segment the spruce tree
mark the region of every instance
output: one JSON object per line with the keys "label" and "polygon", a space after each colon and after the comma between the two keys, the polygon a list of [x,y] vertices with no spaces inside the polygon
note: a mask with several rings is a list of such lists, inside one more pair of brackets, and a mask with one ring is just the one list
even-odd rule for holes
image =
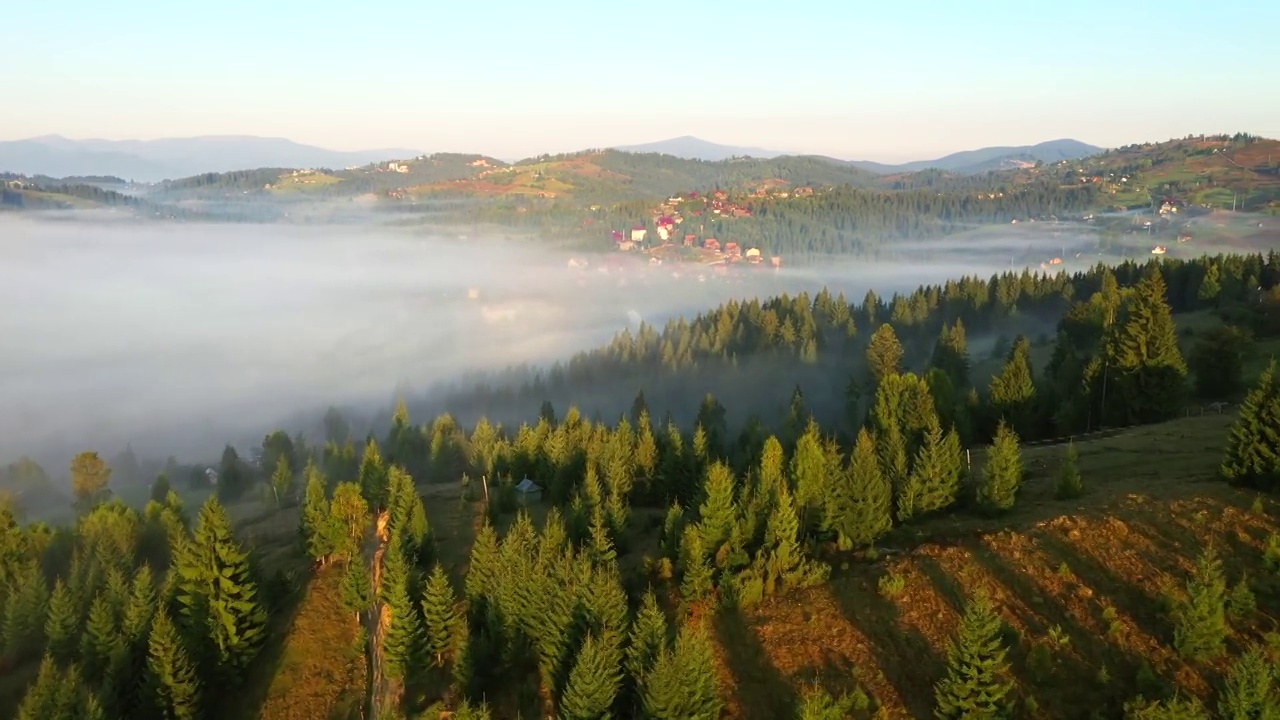
{"label": "spruce tree", "polygon": [[187,628],[204,644],[199,655],[206,657],[224,680],[235,682],[243,679],[243,671],[257,654],[265,638],[266,612],[257,597],[258,587],[252,578],[247,554],[233,536],[229,519],[215,495],[203,505],[193,536],[182,546],[177,563],[177,597]]}
{"label": "spruce tree", "polygon": [[147,657],[146,687],[149,701],[157,716],[165,720],[194,720],[200,713],[200,682],[192,662],[182,646],[177,630],[164,610],[160,609],[155,615],[150,634]]}
{"label": "spruce tree", "polygon": [[422,605],[427,644],[427,648],[433,656],[437,666],[442,668],[445,656],[452,644],[458,621],[455,610],[455,596],[448,577],[440,565],[436,564],[427,580]]}
{"label": "spruce tree", "polygon": [[389,495],[389,484],[388,471],[383,460],[378,444],[374,439],[369,437],[362,457],[358,477],[358,482],[363,496],[371,509],[379,511],[387,506]]}
{"label": "spruce tree", "polygon": [[390,613],[391,620],[384,637],[384,658],[388,675],[393,678],[404,678],[409,669],[420,656],[423,645],[422,620],[411,598],[409,571],[407,562],[396,539],[393,535],[385,550],[383,556],[383,572],[381,580],[381,599]]}
{"label": "spruce tree", "polygon": [[1186,365],[1179,348],[1175,325],[1167,298],[1166,284],[1159,270],[1153,267],[1128,295],[1122,321],[1117,323],[1107,342],[1106,353],[1112,390],[1108,394],[1106,410],[1112,424],[1122,425],[1154,422],[1177,416],[1181,412],[1186,395]]}
{"label": "spruce tree", "polygon": [[107,594],[100,594],[94,598],[91,605],[81,647],[81,658],[88,679],[92,682],[101,680],[112,658],[125,643],[118,623],[112,599]]}
{"label": "spruce tree", "polygon": [[1264,490],[1280,487],[1280,434],[1275,429],[1280,426],[1280,379],[1277,375],[1277,364],[1272,360],[1240,407],[1239,415],[1230,432],[1224,457],[1219,473],[1225,479],[1233,483]]}
{"label": "spruce tree", "polygon": [[360,614],[368,610],[373,605],[373,592],[369,570],[364,559],[363,553],[354,553],[346,565],[342,579],[341,592],[341,600],[344,608],[355,615],[358,624]]}
{"label": "spruce tree", "polygon": [[291,498],[293,479],[293,470],[286,455],[281,454],[278,458],[271,477],[271,487],[276,502],[279,507],[283,507]]}
{"label": "spruce tree", "polygon": [[481,526],[472,545],[467,573],[464,583],[465,595],[469,601],[475,601],[482,597],[494,595],[499,576],[501,561],[496,532],[491,524],[484,522]]}
{"label": "spruce tree", "polygon": [[1055,494],[1057,498],[1061,500],[1077,498],[1083,494],[1083,482],[1078,467],[1078,454],[1074,441],[1068,441],[1064,453],[1064,460],[1059,472]]}
{"label": "spruce tree", "polygon": [[1223,689],[1220,695],[1218,707],[1222,720],[1280,720],[1280,697],[1277,693],[1277,670],[1261,648],[1254,645],[1233,663],[1226,677]]}
{"label": "spruce tree", "polygon": [[807,532],[809,528],[820,520],[816,515],[824,503],[828,502],[830,473],[823,447],[822,437],[817,423],[811,419],[808,423],[803,434],[798,440],[790,465],[790,473],[795,487],[797,511],[800,517],[802,532]]}
{"label": "spruce tree", "polygon": [[854,702],[852,698],[844,697],[837,699],[819,685],[815,684],[809,687],[802,693],[796,715],[796,720],[844,720],[850,716],[854,708]]}
{"label": "spruce tree", "polygon": [[829,513],[840,544],[845,549],[872,543],[891,529],[893,508],[893,488],[881,470],[874,437],[865,427],[859,432],[847,471],[838,476],[840,481],[833,490],[833,499]]}
{"label": "spruce tree", "polygon": [[665,614],[659,606],[653,592],[649,589],[642,598],[640,608],[630,630],[630,639],[626,652],[626,665],[627,675],[638,683],[652,670],[657,659],[668,646],[668,626]]}
{"label": "spruce tree", "polygon": [[560,717],[564,720],[598,720],[611,717],[611,709],[619,691],[622,677],[622,661],[621,638],[616,632],[607,632],[599,636],[591,634],[587,635],[577,655],[570,672],[560,704]]}
{"label": "spruce tree", "polygon": [[709,561],[707,551],[702,540],[703,534],[696,525],[689,525],[685,527],[681,544],[681,567],[683,574],[681,586],[681,594],[685,601],[694,601],[707,598],[714,588],[714,571]]}
{"label": "spruce tree", "polygon": [[963,470],[958,437],[954,430],[944,433],[935,419],[926,434],[905,482],[897,497],[898,519],[904,522],[917,515],[945,510],[956,502],[960,488],[960,478]]}
{"label": "spruce tree", "polygon": [[872,386],[879,384],[887,375],[900,373],[903,354],[903,349],[892,326],[886,323],[881,325],[872,335],[866,352],[867,366]]}
{"label": "spruce tree", "polygon": [[710,641],[702,631],[686,626],[681,629],[673,645],[659,655],[652,669],[641,683],[641,696],[645,716],[654,720],[718,720],[723,704],[720,698],[714,656]]}
{"label": "spruce tree", "polygon": [[67,585],[59,578],[56,582],[48,604],[48,613],[44,627],[48,651],[57,660],[63,663],[70,662],[74,657],[79,639],[79,620],[76,601]]}
{"label": "spruce tree", "polygon": [[962,321],[957,319],[956,323],[950,326],[944,323],[934,348],[930,362],[930,366],[943,372],[950,381],[953,387],[957,389],[967,388],[969,384],[970,360],[967,349],[967,341],[965,329]]}
{"label": "spruce tree", "polygon": [[16,658],[24,658],[38,653],[43,639],[43,632],[48,610],[49,594],[43,573],[35,559],[20,564],[14,573],[11,583],[12,590],[4,604],[3,633],[6,655]]}
{"label": "spruce tree", "polygon": [[1029,342],[1026,337],[1020,335],[1016,340],[1001,374],[993,379],[990,388],[992,406],[998,418],[1012,425],[1015,430],[1024,435],[1030,434],[1033,429],[1035,394],[1036,390],[1033,377]]}
{"label": "spruce tree", "polygon": [[770,518],[763,547],[761,551],[766,594],[771,594],[785,587],[808,587],[826,581],[830,568],[823,564],[806,558],[798,541],[799,525],[790,493],[785,487],[779,491],[775,508]]}
{"label": "spruce tree", "polygon": [[1006,648],[1001,637],[1001,620],[985,591],[979,592],[967,601],[958,634],[949,645],[946,677],[935,685],[935,715],[940,720],[976,720],[980,718],[1003,718],[1009,715],[1010,703],[1006,699],[1013,689]]}
{"label": "spruce tree", "polygon": [[1176,605],[1173,612],[1175,630],[1174,644],[1179,653],[1192,660],[1210,660],[1222,655],[1228,630],[1226,619],[1226,582],[1221,562],[1213,546],[1208,546],[1198,559],[1194,573],[1187,583],[1187,597]]}
{"label": "spruce tree", "polygon": [[706,475],[706,499],[700,508],[700,519],[698,524],[702,534],[702,545],[707,553],[714,555],[730,536],[737,515],[735,501],[734,475],[728,465],[720,461],[715,461],[708,469]]}
{"label": "spruce tree", "polygon": [[64,691],[62,684],[62,672],[51,655],[46,654],[41,661],[35,680],[28,686],[22,700],[17,709],[16,720],[49,720],[56,717],[59,698]]}
{"label": "spruce tree", "polygon": [[998,426],[993,442],[988,451],[981,479],[977,489],[977,500],[980,506],[991,512],[1002,512],[1013,508],[1022,479],[1023,469],[1017,434],[1012,427],[1002,421]]}
{"label": "spruce tree", "polygon": [[301,532],[308,555],[315,561],[323,565],[337,548],[338,532],[327,495],[327,481],[320,469],[313,463],[309,463],[305,471],[306,485],[301,517]]}

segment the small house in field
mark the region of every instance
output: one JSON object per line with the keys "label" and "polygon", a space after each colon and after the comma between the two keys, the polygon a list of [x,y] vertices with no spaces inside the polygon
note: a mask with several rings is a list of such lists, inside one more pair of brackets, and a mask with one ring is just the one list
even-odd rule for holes
{"label": "small house in field", "polygon": [[694,247],[697,237],[695,234],[686,234],[684,238],[684,247]]}
{"label": "small house in field", "polygon": [[1151,254],[1154,255],[1161,255],[1166,254],[1168,250],[1166,246],[1161,245],[1157,245],[1152,249]]}
{"label": "small house in field", "polygon": [[542,488],[535,483],[529,478],[525,476],[515,487],[516,494],[521,503],[537,502],[541,500],[542,494]]}
{"label": "small house in field", "polygon": [[719,252],[721,248],[720,244],[718,240],[714,238],[707,238],[704,243],[704,248],[711,251]]}
{"label": "small house in field", "polygon": [[643,243],[647,234],[647,231],[645,227],[641,225],[636,225],[631,231],[631,241],[637,243]]}

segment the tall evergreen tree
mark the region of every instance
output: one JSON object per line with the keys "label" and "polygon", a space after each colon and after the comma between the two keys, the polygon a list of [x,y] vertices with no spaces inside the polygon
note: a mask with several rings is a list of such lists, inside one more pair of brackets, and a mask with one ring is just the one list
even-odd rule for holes
{"label": "tall evergreen tree", "polygon": [[347,562],[342,579],[341,598],[344,608],[355,615],[358,623],[360,614],[368,610],[373,604],[373,592],[369,570],[365,562],[363,553],[354,553]]}
{"label": "tall evergreen tree", "polygon": [[389,495],[389,483],[388,472],[379,447],[375,439],[369,438],[366,444],[359,469],[359,485],[363,496],[371,509],[378,511],[386,507]]}
{"label": "tall evergreen tree", "polygon": [[1280,380],[1277,376],[1277,364],[1273,361],[1263,373],[1240,407],[1239,415],[1230,432],[1224,457],[1219,472],[1222,477],[1230,482],[1264,490],[1280,487],[1280,434],[1276,430],[1280,425]]}
{"label": "tall evergreen tree", "polygon": [[840,481],[834,489],[830,513],[832,525],[836,532],[840,545],[845,548],[870,544],[887,532],[892,527],[893,499],[892,485],[881,470],[877,455],[875,438],[864,428],[859,431],[848,470],[840,475]]}
{"label": "tall evergreen tree", "polygon": [[383,571],[381,581],[381,599],[390,613],[391,621],[385,633],[383,650],[387,673],[392,678],[403,678],[419,657],[423,646],[422,620],[411,598],[410,589],[409,567],[397,539],[393,536],[386,546],[383,557]]}
{"label": "tall evergreen tree", "polygon": [[790,463],[790,472],[795,488],[797,509],[801,522],[801,532],[806,532],[813,526],[821,523],[821,509],[829,500],[830,489],[829,484],[831,475],[825,454],[820,429],[816,421],[810,419],[802,436],[800,436]]}
{"label": "tall evergreen tree", "polygon": [[146,683],[149,701],[157,716],[163,720],[193,720],[200,715],[200,680],[190,659],[183,647],[176,629],[165,611],[161,608],[155,615],[148,644]]}
{"label": "tall evergreen tree", "polygon": [[1010,704],[1007,699],[1014,686],[1006,656],[1008,651],[1001,637],[1001,621],[989,597],[980,591],[967,602],[958,634],[951,642],[948,649],[947,674],[935,687],[935,715],[940,720],[975,720],[981,718],[996,719],[1010,716]]}
{"label": "tall evergreen tree", "polygon": [[993,442],[988,451],[981,480],[977,489],[977,500],[980,506],[992,512],[1003,512],[1012,508],[1022,481],[1023,468],[1017,433],[1009,425],[1002,421],[998,426]]}
{"label": "tall evergreen tree", "polygon": [[645,716],[654,720],[717,720],[720,716],[723,704],[720,698],[713,651],[709,640],[703,632],[686,626],[681,629],[672,647],[662,652],[641,684],[641,696]]}
{"label": "tall evergreen tree", "polygon": [[35,680],[28,687],[17,710],[16,720],[49,720],[57,718],[59,697],[65,691],[62,685],[62,672],[51,655],[46,654],[40,663]]}
{"label": "tall evergreen tree", "polygon": [[1068,441],[1064,453],[1064,460],[1059,472],[1055,494],[1058,499],[1070,499],[1080,497],[1083,493],[1083,481],[1078,468],[1078,452],[1073,441]]}
{"label": "tall evergreen tree", "polygon": [[808,587],[826,581],[830,567],[805,557],[799,542],[799,523],[790,492],[784,487],[778,493],[776,505],[769,521],[761,553],[766,595],[786,587]]}
{"label": "tall evergreen tree", "polygon": [[930,362],[930,366],[943,372],[956,390],[969,387],[970,360],[967,348],[966,332],[963,322],[958,318],[953,326],[944,323],[934,348]]}
{"label": "tall evergreen tree", "polygon": [[49,601],[49,592],[38,562],[30,560],[18,564],[11,581],[12,590],[4,604],[3,633],[6,655],[17,658],[23,658],[38,654],[41,646]]}
{"label": "tall evergreen tree", "polygon": [[611,709],[620,689],[622,677],[622,660],[621,637],[615,632],[607,632],[598,636],[591,634],[587,635],[573,663],[560,704],[560,717],[564,720],[599,720],[611,717]]}
{"label": "tall evergreen tree", "polygon": [[1219,714],[1223,720],[1280,720],[1280,697],[1277,693],[1277,670],[1260,647],[1252,646],[1233,663],[1227,675],[1219,701]]}
{"label": "tall evergreen tree", "polygon": [[56,660],[66,663],[73,659],[79,637],[80,620],[78,616],[77,602],[68,586],[59,578],[56,582],[48,604],[48,613],[44,627],[48,650]]}
{"label": "tall evergreen tree", "polygon": [[335,521],[327,495],[327,482],[321,470],[313,463],[309,463],[306,469],[306,488],[300,521],[301,525],[300,529],[308,555],[316,562],[324,564],[337,548],[342,530]]}
{"label": "tall evergreen tree", "polygon": [[1012,425],[1017,432],[1023,435],[1030,435],[1033,429],[1035,396],[1036,390],[1033,377],[1029,342],[1025,336],[1018,335],[1001,374],[992,380],[990,391],[992,405],[997,417]]}
{"label": "tall evergreen tree", "polygon": [[1149,423],[1174,417],[1181,412],[1186,395],[1186,365],[1179,349],[1175,325],[1167,298],[1166,284],[1159,270],[1152,270],[1135,286],[1125,302],[1123,317],[1109,337],[1106,353],[1112,390],[1106,400],[1106,411],[1112,424]]}
{"label": "tall evergreen tree", "polygon": [[700,519],[698,524],[702,534],[702,545],[706,552],[714,554],[729,538],[736,520],[735,487],[733,472],[728,465],[720,461],[715,461],[708,469],[706,475],[706,499],[700,509]]}
{"label": "tall evergreen tree", "polygon": [[81,645],[80,655],[86,675],[90,682],[100,681],[109,665],[111,658],[123,649],[124,639],[117,620],[117,614],[111,598],[105,594],[99,594],[94,599],[91,605],[85,630]]}
{"label": "tall evergreen tree", "polygon": [[1228,630],[1226,619],[1226,582],[1221,562],[1213,546],[1208,546],[1198,559],[1194,573],[1187,583],[1187,598],[1176,604],[1173,610],[1174,630],[1174,645],[1181,655],[1194,660],[1210,660],[1222,655]]}
{"label": "tall evergreen tree", "polygon": [[434,661],[438,667],[443,666],[444,657],[453,643],[458,621],[455,611],[455,597],[448,577],[440,565],[436,563],[427,581],[422,602],[427,648],[434,657]]}
{"label": "tall evergreen tree", "polygon": [[900,373],[903,354],[903,349],[892,326],[886,323],[880,326],[872,335],[866,353],[868,370],[872,386],[879,384],[888,375]]}
{"label": "tall evergreen tree", "polygon": [[900,489],[897,499],[898,519],[904,522],[917,515],[940,511],[954,504],[959,494],[961,473],[963,469],[958,436],[954,430],[944,433],[935,419],[934,424],[925,434],[923,443],[918,451],[906,481]]}
{"label": "tall evergreen tree", "polygon": [[257,597],[258,589],[251,575],[247,554],[233,536],[228,517],[215,495],[202,507],[193,536],[181,546],[177,563],[177,598],[187,626],[194,636],[200,638],[203,645],[198,655],[208,658],[212,666],[225,680],[234,682],[243,679],[242,672],[259,651],[265,638],[266,612]]}

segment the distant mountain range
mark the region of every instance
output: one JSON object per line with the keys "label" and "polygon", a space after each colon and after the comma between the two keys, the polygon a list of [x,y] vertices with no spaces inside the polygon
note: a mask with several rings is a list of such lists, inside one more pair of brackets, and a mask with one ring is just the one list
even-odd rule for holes
{"label": "distant mountain range", "polygon": [[94,139],[77,140],[51,135],[15,141],[0,141],[0,171],[57,177],[110,175],[141,182],[150,182],[187,177],[203,173],[270,167],[308,168],[314,167],[339,168],[384,160],[417,156],[420,151],[405,149],[379,149],[359,151],[337,151],[301,144],[287,139],[246,136],[221,136],[117,141]]}
{"label": "distant mountain range", "polygon": [[[941,158],[897,164],[887,164],[870,161],[841,161],[878,174],[891,174],[936,169],[963,174],[970,174],[1015,167],[1021,164],[1033,164],[1037,161],[1048,163],[1081,158],[1103,152],[1103,148],[1070,139],[1059,139],[1028,146],[991,147],[954,153]],[[665,154],[687,159],[714,161],[737,157],[771,158],[797,154],[759,148],[722,145],[690,136],[676,138],[638,145],[620,146],[613,149],[630,152]]]}

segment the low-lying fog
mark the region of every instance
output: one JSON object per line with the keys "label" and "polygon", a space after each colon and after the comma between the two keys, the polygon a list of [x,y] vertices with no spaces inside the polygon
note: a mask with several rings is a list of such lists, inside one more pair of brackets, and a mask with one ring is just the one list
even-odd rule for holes
{"label": "low-lying fog", "polygon": [[730,298],[816,290],[824,284],[857,300],[872,286],[882,296],[964,274],[986,275],[1010,268],[1009,247],[984,249],[969,235],[962,245],[941,242],[918,246],[919,260],[888,264],[847,259],[808,269],[764,270],[728,281],[694,266],[600,268],[605,258],[592,256],[588,270],[569,269],[569,256],[531,242],[513,243],[379,227],[177,224],[0,216],[0,334],[6,342],[0,357],[0,464],[29,454],[56,474],[73,452],[95,448],[111,456],[129,442],[141,454],[213,461],[226,442],[254,442],[283,419],[314,408],[317,415],[329,404],[389,408],[397,387],[422,388],[474,371],[550,361],[602,343],[639,318],[660,325],[669,317],[705,310]]}

